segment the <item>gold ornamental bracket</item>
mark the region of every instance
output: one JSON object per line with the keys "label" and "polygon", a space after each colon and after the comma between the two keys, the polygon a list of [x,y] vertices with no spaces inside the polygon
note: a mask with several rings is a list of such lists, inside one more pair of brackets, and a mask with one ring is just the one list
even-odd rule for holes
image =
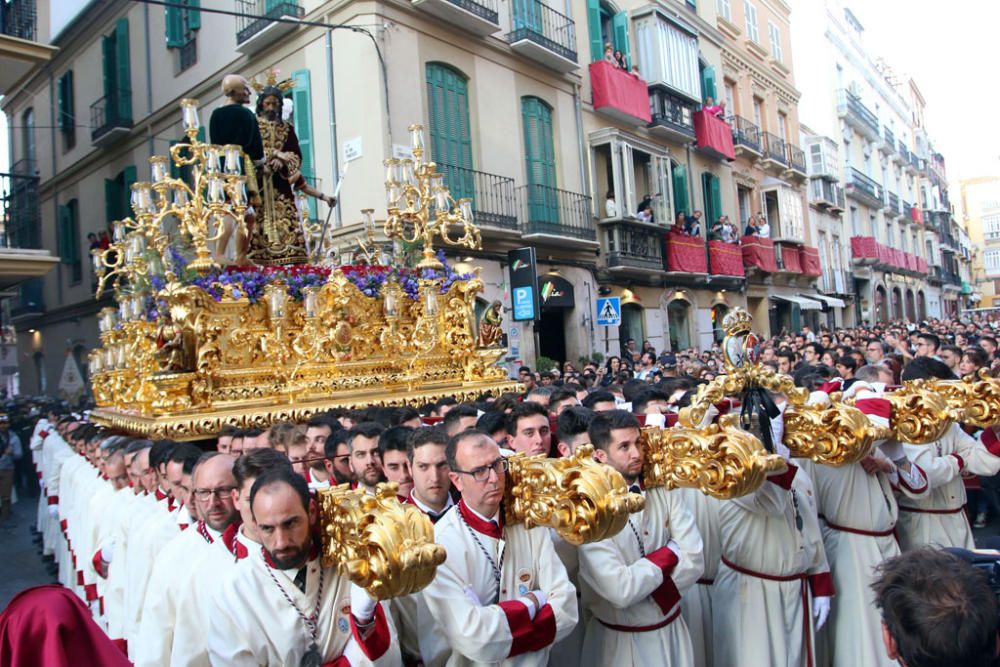
{"label": "gold ornamental bracket", "polygon": [[505,496],[505,521],[510,524],[523,524],[528,528],[543,526],[554,529],[564,540],[575,545],[590,543],[613,537],[625,527],[629,514],[641,511],[646,503],[641,495],[629,493],[624,478],[609,466],[596,462],[593,458],[593,446],[583,445],[570,457],[554,459],[546,458],[542,455],[529,456],[519,453],[508,457],[509,468]]}
{"label": "gold ornamental bracket", "polygon": [[737,417],[733,415],[724,415],[715,423],[699,429],[680,427],[664,429],[650,427],[642,429],[642,439],[645,451],[644,482],[648,488],[660,486],[670,489],[682,487],[696,489],[705,494],[723,500],[739,497],[753,492],[763,484],[769,474],[783,472],[787,467],[781,456],[769,454],[759,439],[736,425]]}
{"label": "gold ornamental bracket", "polygon": [[924,381],[927,387],[931,392],[944,396],[949,408],[955,410],[963,410],[963,423],[979,428],[988,428],[1000,422],[1000,380],[991,377],[986,368],[982,368],[975,374],[971,374],[958,381],[934,380]]}
{"label": "gold ornamental bracket", "polygon": [[865,414],[856,408],[840,402],[835,402],[828,406],[807,405],[789,406],[784,413],[784,432],[783,443],[797,458],[808,458],[816,462],[835,467],[856,463],[871,454],[878,441],[892,437],[892,429],[875,426]]}
{"label": "gold ornamental bracket", "polygon": [[402,504],[396,495],[397,483],[379,484],[374,497],[359,489],[353,490],[346,484],[319,491],[323,567],[336,567],[339,573],[365,589],[378,601],[408,595],[422,590],[432,581],[437,569],[446,559],[444,547],[434,543],[433,524],[416,506]]}

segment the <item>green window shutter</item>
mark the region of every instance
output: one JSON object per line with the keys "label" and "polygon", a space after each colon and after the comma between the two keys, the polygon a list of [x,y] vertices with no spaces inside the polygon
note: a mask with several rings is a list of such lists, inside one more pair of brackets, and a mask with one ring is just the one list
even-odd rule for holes
{"label": "green window shutter", "polygon": [[426,69],[428,104],[431,119],[429,131],[432,157],[440,166],[452,195],[456,200],[465,197],[472,199],[475,195],[470,125],[469,120],[467,79],[461,73],[450,67],[437,63],[428,63]]}
{"label": "green window shutter", "polygon": [[[311,115],[311,98],[309,69],[296,70],[292,76],[294,83],[292,91],[294,129],[297,136],[302,157],[301,170],[302,174],[308,181],[315,178]],[[315,198],[309,197],[308,202],[310,219],[316,219],[317,215]],[[314,185],[314,181],[310,183],[310,185]]]}
{"label": "green window shutter", "polygon": [[587,15],[588,31],[591,53],[591,61],[595,62],[603,59],[603,42],[601,21],[600,0],[587,0]]}
{"label": "green window shutter", "polygon": [[177,5],[166,5],[165,11],[166,44],[167,48],[178,48],[184,45],[184,13],[186,10]]}
{"label": "green window shutter", "polygon": [[543,32],[540,6],[542,0],[513,0],[513,22],[515,30],[524,29],[541,34]]}
{"label": "green window shutter", "polygon": [[719,102],[716,92],[716,77],[714,67],[707,66],[701,69],[701,76],[702,98],[704,102],[708,97],[712,97],[715,103]]}
{"label": "green window shutter", "polygon": [[712,205],[713,215],[711,221],[713,222],[723,215],[721,196],[721,182],[719,178],[713,175],[710,184],[710,201]]}
{"label": "green window shutter", "polygon": [[133,213],[131,206],[131,191],[132,186],[138,179],[137,174],[137,170],[135,166],[126,166],[122,173],[122,183],[120,196],[121,200],[119,206],[123,213],[123,217],[131,217]]}
{"label": "green window shutter", "polygon": [[674,194],[674,217],[676,218],[677,214],[682,212],[688,215],[689,211],[687,180],[687,175],[686,168],[680,165],[674,165],[672,171],[672,182]]}
{"label": "green window shutter", "polygon": [[69,234],[70,228],[70,220],[71,212],[69,206],[63,205],[59,205],[57,215],[58,215],[57,226],[57,246],[61,264],[67,264],[71,263]]}
{"label": "green window shutter", "polygon": [[115,82],[118,95],[117,103],[118,119],[128,124],[132,122],[131,78],[130,71],[129,31],[127,18],[122,17],[117,21],[115,31],[115,68],[116,77]]}
{"label": "green window shutter", "polygon": [[66,131],[71,130],[75,124],[74,104],[73,95],[73,73],[70,69],[59,79],[57,88],[58,100],[58,110],[59,112],[58,125],[61,130]]}
{"label": "green window shutter", "polygon": [[116,80],[115,67],[115,36],[113,33],[102,37],[102,57],[103,89],[104,95],[109,104],[114,93]]}
{"label": "green window shutter", "polygon": [[628,11],[623,11],[614,15],[612,19],[612,30],[614,37],[614,48],[621,51],[626,61],[627,68],[631,69],[631,62],[629,40],[629,30]]}
{"label": "green window shutter", "polygon": [[118,178],[113,179],[105,179],[104,183],[106,216],[108,224],[123,218],[120,206],[121,206],[121,184]]}
{"label": "green window shutter", "polygon": [[266,14],[280,7],[289,0],[265,0],[264,4],[265,12]]}
{"label": "green window shutter", "polygon": [[708,227],[712,224],[722,215],[721,204],[720,180],[710,172],[704,172],[702,175],[702,183],[704,203],[705,223]]}
{"label": "green window shutter", "polygon": [[540,99],[533,97],[524,97],[522,101],[522,111],[528,190],[529,214],[532,222],[559,224],[558,194],[555,190],[556,183],[551,108]]}
{"label": "green window shutter", "polygon": [[187,9],[185,11],[186,25],[187,31],[192,31],[199,30],[201,26],[200,19],[200,0],[186,0]]}

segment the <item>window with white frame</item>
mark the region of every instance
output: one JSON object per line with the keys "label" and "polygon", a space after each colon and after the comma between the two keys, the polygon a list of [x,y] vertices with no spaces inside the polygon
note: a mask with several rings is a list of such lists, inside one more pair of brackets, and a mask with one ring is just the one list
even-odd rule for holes
{"label": "window with white frame", "polygon": [[783,62],[782,48],[781,43],[781,33],[779,28],[775,23],[768,21],[768,28],[771,54],[775,61],[779,63]]}
{"label": "window with white frame", "polygon": [[759,43],[759,34],[757,24],[757,11],[755,6],[748,0],[744,0],[744,4],[745,22],[747,35],[754,43]]}
{"label": "window with white frame", "polygon": [[995,240],[1000,239],[1000,214],[991,214],[983,217],[983,228],[985,240]]}
{"label": "window with white frame", "polygon": [[992,274],[1000,273],[1000,249],[986,249],[984,256],[984,266],[987,273]]}
{"label": "window with white frame", "polygon": [[653,13],[634,20],[634,26],[637,40],[638,60],[642,65],[642,72],[648,82],[661,82],[693,100],[701,101],[701,78],[699,66],[697,36],[693,33],[659,13]]}
{"label": "window with white frame", "polygon": [[732,12],[730,0],[717,0],[717,14],[728,21],[732,22]]}

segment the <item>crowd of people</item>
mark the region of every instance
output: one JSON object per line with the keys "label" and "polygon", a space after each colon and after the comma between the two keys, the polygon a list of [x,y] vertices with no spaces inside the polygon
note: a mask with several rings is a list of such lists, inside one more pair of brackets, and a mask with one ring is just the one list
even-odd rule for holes
{"label": "crowd of people", "polygon": [[[29,420],[23,450],[33,464],[41,488],[36,525],[40,549],[62,585],[80,598],[57,603],[69,615],[87,612],[80,631],[114,643],[136,665],[418,664],[617,665],[870,665],[987,664],[996,651],[996,600],[982,595],[982,581],[956,560],[926,547],[974,548],[964,481],[978,475],[988,481],[1000,470],[1000,427],[969,433],[956,423],[939,442],[922,447],[885,440],[861,463],[836,468],[794,459],[781,443],[781,418],[771,421],[776,451],[787,459],[787,469],[747,496],[721,502],[692,489],[645,488],[641,428],[669,428],[704,383],[726,371],[719,348],[658,353],[647,341],[629,340],[621,355],[577,369],[571,362],[544,374],[520,368],[524,392],[460,403],[449,397],[427,405],[330,411],[302,423],[276,423],[265,429],[224,429],[210,446],[116,435],[53,403],[22,404]],[[780,334],[761,344],[761,363],[793,377],[818,403],[841,391],[876,422],[887,418],[884,393],[903,380],[952,377],[998,367],[996,321],[935,321]],[[343,483],[372,494],[382,482],[395,482],[397,497],[426,514],[448,556],[427,589],[404,598],[379,601],[318,559],[316,492]],[[568,457],[584,444],[594,445],[594,459],[615,469],[646,504],[615,537],[576,548],[543,528],[505,525],[502,504],[510,453]],[[900,595],[900,581],[930,581],[917,596]],[[27,593],[4,614],[31,608]],[[977,603],[955,608],[955,590]],[[781,411],[785,396],[771,396]],[[0,456],[0,490],[6,464]]]}

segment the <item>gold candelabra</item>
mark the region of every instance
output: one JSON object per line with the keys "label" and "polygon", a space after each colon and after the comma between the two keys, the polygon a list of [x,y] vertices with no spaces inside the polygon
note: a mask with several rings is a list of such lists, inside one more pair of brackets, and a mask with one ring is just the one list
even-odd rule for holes
{"label": "gold candelabra", "polygon": [[[391,158],[385,160],[388,215],[384,228],[388,239],[399,239],[410,244],[423,241],[423,259],[417,264],[418,268],[442,269],[442,265],[435,255],[432,242],[437,235],[447,245],[481,249],[481,235],[473,220],[472,200],[468,198],[453,199],[445,180],[445,174],[438,172],[436,162],[424,162],[423,125],[414,124],[409,126],[413,158]],[[461,235],[457,238],[451,238],[452,227],[461,227]]]}

